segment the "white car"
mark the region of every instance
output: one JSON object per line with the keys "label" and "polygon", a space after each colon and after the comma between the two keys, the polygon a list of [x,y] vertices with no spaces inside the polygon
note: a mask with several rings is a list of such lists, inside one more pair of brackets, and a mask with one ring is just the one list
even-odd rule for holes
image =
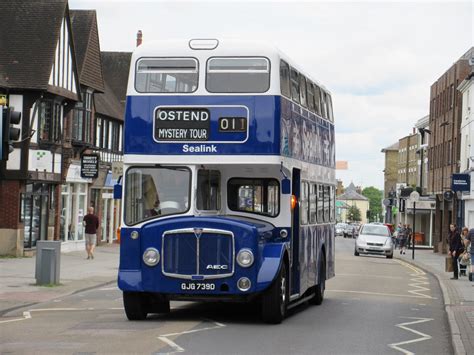
{"label": "white car", "polygon": [[393,258],[394,247],[390,230],[387,226],[378,224],[367,224],[363,225],[355,242],[354,256],[358,256],[361,254],[369,254],[386,256],[388,258]]}

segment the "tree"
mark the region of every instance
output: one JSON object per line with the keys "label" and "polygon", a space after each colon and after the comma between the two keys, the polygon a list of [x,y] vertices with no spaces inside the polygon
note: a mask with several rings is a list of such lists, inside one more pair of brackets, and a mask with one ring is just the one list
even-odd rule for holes
{"label": "tree", "polygon": [[355,205],[354,205],[350,207],[347,212],[347,217],[351,223],[352,222],[361,221],[361,213],[359,208]]}
{"label": "tree", "polygon": [[382,208],[383,192],[372,186],[370,187],[363,188],[362,195],[369,199],[369,211],[368,216],[370,222],[379,221],[382,217],[382,212],[383,214]]}

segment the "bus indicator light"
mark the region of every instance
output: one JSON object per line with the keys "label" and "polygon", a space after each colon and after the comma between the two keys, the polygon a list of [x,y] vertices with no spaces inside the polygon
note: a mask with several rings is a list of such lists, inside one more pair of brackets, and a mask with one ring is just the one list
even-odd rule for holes
{"label": "bus indicator light", "polygon": [[295,195],[292,195],[291,198],[291,209],[294,210],[297,204],[297,199]]}

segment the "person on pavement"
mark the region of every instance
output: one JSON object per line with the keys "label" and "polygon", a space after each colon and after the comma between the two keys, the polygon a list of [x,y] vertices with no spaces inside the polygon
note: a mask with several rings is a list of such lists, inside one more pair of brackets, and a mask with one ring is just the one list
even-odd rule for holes
{"label": "person on pavement", "polygon": [[465,240],[465,242],[466,250],[470,250],[471,265],[470,266],[469,280],[474,283],[474,228],[471,228]]}
{"label": "person on pavement", "polygon": [[458,278],[458,259],[459,255],[463,252],[464,248],[462,243],[460,234],[455,225],[451,223],[450,227],[449,240],[449,255],[451,256],[454,275],[451,279],[456,281]]}
{"label": "person on pavement", "polygon": [[401,229],[398,234],[398,237],[400,249],[400,254],[405,254],[406,250],[407,234],[407,229],[405,224]]}
{"label": "person on pavement", "polygon": [[97,230],[99,227],[99,221],[98,217],[94,214],[94,210],[93,206],[88,208],[88,213],[83,219],[83,223],[85,227],[85,238],[87,255],[87,259],[94,259],[94,251],[97,241]]}
{"label": "person on pavement", "polygon": [[[467,250],[468,245],[467,241],[467,237],[469,232],[469,230],[467,227],[463,227],[462,231],[461,232],[461,239],[462,243],[465,248],[464,250]],[[458,258],[459,262],[460,260],[459,267],[459,275],[462,276],[466,276],[467,266],[466,264],[462,263],[461,262],[461,255],[459,255]]]}

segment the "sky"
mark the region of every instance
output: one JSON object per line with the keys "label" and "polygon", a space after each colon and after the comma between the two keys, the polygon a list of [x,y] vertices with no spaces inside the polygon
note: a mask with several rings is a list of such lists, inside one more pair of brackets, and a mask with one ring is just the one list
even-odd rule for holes
{"label": "sky", "polygon": [[417,120],[429,114],[429,100],[430,86],[474,44],[474,1],[468,1],[346,1],[183,1],[69,0],[70,9],[95,9],[97,13],[101,51],[134,51],[137,30],[143,31],[143,40],[207,38],[231,38],[263,40],[275,45],[287,55],[310,76],[322,84],[332,92],[336,130],[336,159],[349,161],[349,170],[337,171],[336,175],[346,186],[351,182],[364,187],[371,186],[383,189],[384,156],[381,150],[411,133]]}

